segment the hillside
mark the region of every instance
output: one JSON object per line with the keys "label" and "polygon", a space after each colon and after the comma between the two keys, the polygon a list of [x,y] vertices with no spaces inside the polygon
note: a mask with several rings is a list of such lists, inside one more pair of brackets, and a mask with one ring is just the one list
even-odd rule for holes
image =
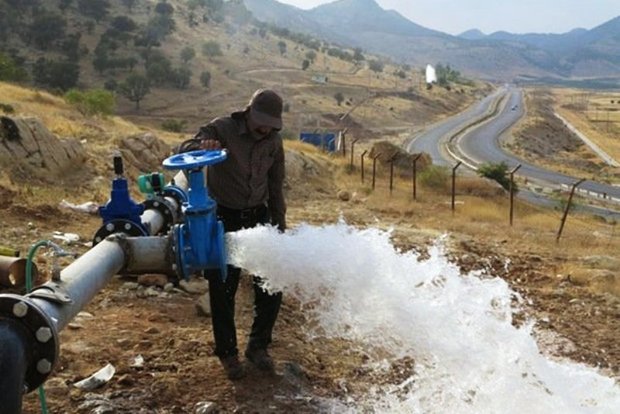
{"label": "hillside", "polygon": [[[438,290],[434,301],[401,319],[407,302],[417,303],[425,293],[421,286],[411,287],[409,299],[386,309],[391,325],[405,325],[419,313],[430,325],[427,331],[414,331],[416,337],[437,339],[450,353],[444,360],[474,360],[488,351],[486,328],[461,323],[477,301],[491,301],[477,318],[503,317],[504,307],[482,292],[451,290],[474,270],[481,283],[503,280],[517,293],[502,300],[516,301],[508,316],[509,324],[494,341],[505,342],[509,330],[531,320],[537,345],[545,356],[563,364],[567,359],[598,367],[601,373],[617,379],[620,356],[618,252],[620,240],[611,225],[572,215],[560,244],[554,241],[560,212],[542,211],[518,203],[515,227],[506,226],[506,196],[482,181],[459,178],[457,214],[450,209],[448,191],[435,185],[420,185],[417,201],[412,202],[407,178],[398,178],[394,193],[388,191],[387,165],[380,165],[377,190],[360,183],[357,167],[351,173],[347,159],[329,156],[308,145],[287,141],[287,194],[291,230],[287,244],[295,245],[297,230],[309,224],[318,230],[344,220],[352,226],[337,237],[354,237],[357,231],[390,230],[389,239],[399,251],[415,254],[415,277],[427,280],[422,285]],[[234,384],[227,380],[211,350],[211,324],[196,307],[199,294],[150,286],[147,278],[137,285],[135,277],[116,277],[61,335],[61,366],[46,384],[48,404],[52,412],[91,412],[95,410],[120,413],[153,412],[198,413],[197,404],[215,407],[222,412],[298,413],[376,409],[377,398],[389,400],[393,388],[426,378],[420,370],[425,348],[392,348],[384,330],[381,341],[364,342],[347,335],[365,327],[353,325],[334,334],[320,330],[320,300],[306,301],[303,284],[325,277],[319,273],[310,277],[301,271],[299,288],[285,291],[285,302],[276,330],[272,353],[277,363],[276,375],[267,378],[253,370],[247,378]],[[141,171],[154,171],[177,136],[133,125],[120,118],[86,118],[48,94],[0,84],[2,96],[10,96],[17,110],[10,117],[35,116],[57,133],[72,131],[80,139],[88,162],[57,177],[31,179],[26,186],[15,172],[18,161],[0,163],[0,243],[24,251],[38,239],[52,238],[55,231],[79,234],[81,240],[89,240],[101,222],[99,218],[59,207],[61,199],[77,204],[89,201],[104,203],[109,194],[112,175],[109,153],[121,149],[131,178]],[[406,282],[407,274],[393,273],[381,262],[365,264],[381,272],[356,282],[345,265],[355,263],[355,254],[347,253],[339,276],[353,305],[361,295],[369,295],[373,302],[362,302],[378,316],[397,291],[377,299],[374,295],[394,277]],[[108,384],[90,392],[81,391],[72,385],[109,363],[118,370]],[[245,338],[251,318],[251,285],[241,283],[237,307],[240,338]],[[137,137],[148,137],[153,157],[144,157],[144,151],[131,145]],[[25,413],[38,412],[37,394],[32,392],[25,397]],[[452,387],[474,387],[456,371],[450,373]],[[49,274],[49,259],[39,255],[37,263],[44,276]],[[335,281],[320,288],[321,296],[337,294]],[[453,321],[463,332],[453,337],[442,330]],[[81,243],[65,246],[83,254],[89,246]],[[433,247],[440,239],[446,247],[445,257]],[[304,245],[300,259],[313,253],[311,245]],[[385,253],[383,260],[397,260],[399,253]],[[419,395],[404,386],[402,397]],[[338,241],[327,238],[323,242],[328,250]],[[463,345],[461,336],[474,339],[472,345]],[[448,389],[436,388],[435,392],[451,397]],[[510,398],[499,389],[492,398]],[[338,318],[346,318],[345,309],[339,309]],[[458,398],[460,409],[470,406]],[[338,245],[338,249],[362,247]]]}
{"label": "hillside", "polygon": [[[10,17],[15,31],[4,32],[0,52],[26,72],[25,82],[63,92],[72,87],[85,89],[104,88],[116,94],[116,112],[138,123],[159,127],[166,121],[185,134],[192,133],[207,120],[244,107],[251,93],[259,87],[270,87],[280,92],[286,99],[284,135],[290,138],[296,138],[300,130],[335,130],[349,127],[350,133],[363,137],[371,136],[379,130],[405,132],[446,113],[455,113],[489,90],[489,85],[453,84],[450,91],[443,88],[426,89],[420,67],[393,64],[385,60],[372,70],[369,63],[377,58],[370,55],[353,60],[354,50],[256,21],[239,2],[209,2],[187,3],[183,1],[160,2],[141,0],[119,4],[101,0],[93,4],[108,5],[100,18],[92,17],[96,11],[87,7],[85,2],[71,2],[63,10],[55,3],[46,3],[45,7],[35,8],[37,1],[9,9],[10,3],[2,0],[0,16]],[[137,102],[127,99],[124,91],[130,78],[135,75],[148,79],[149,91]],[[38,31],[29,28],[36,21],[47,22],[45,33],[54,35],[58,40],[33,42],[29,37]],[[348,113],[344,123],[338,120]]]}

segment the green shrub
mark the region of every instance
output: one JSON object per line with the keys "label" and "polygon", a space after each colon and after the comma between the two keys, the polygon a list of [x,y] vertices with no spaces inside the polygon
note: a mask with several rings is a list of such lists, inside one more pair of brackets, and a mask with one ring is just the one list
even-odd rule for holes
{"label": "green shrub", "polygon": [[81,113],[85,115],[109,115],[113,113],[116,103],[114,94],[109,91],[101,89],[97,89],[82,91],[75,89],[71,89],[64,95],[64,99]]}
{"label": "green shrub", "polygon": [[186,126],[188,121],[182,120],[168,119],[170,120],[165,120],[161,125],[162,129],[163,129],[170,132],[182,132]]}
{"label": "green shrub", "polygon": [[7,114],[11,114],[15,112],[14,108],[12,105],[8,104],[0,103],[0,111],[1,111]]}
{"label": "green shrub", "polygon": [[421,184],[425,186],[430,188],[443,189],[447,189],[450,181],[451,176],[449,170],[445,167],[434,165],[430,165],[422,171],[419,175],[419,179]]}

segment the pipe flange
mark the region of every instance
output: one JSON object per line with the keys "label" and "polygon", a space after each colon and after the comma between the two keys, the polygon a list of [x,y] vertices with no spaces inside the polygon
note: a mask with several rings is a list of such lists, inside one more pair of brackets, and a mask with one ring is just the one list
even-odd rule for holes
{"label": "pipe flange", "polygon": [[179,211],[177,211],[177,215],[179,213],[182,205],[188,201],[187,195],[185,191],[179,187],[174,185],[170,185],[165,187],[161,193],[164,197],[168,197],[176,201],[179,207]]}
{"label": "pipe flange", "polygon": [[59,353],[59,338],[54,323],[38,306],[27,297],[13,294],[0,294],[0,318],[10,319],[22,326],[27,334],[26,340],[29,346],[27,352],[29,356],[25,379],[25,394],[37,388],[45,382],[55,368]]}
{"label": "pipe flange", "polygon": [[141,224],[137,224],[131,221],[123,219],[115,219],[117,220],[112,220],[105,224],[97,231],[93,240],[93,247],[110,235],[117,233],[122,233],[132,237],[143,237],[148,236],[148,233]]}
{"label": "pipe flange", "polygon": [[146,210],[150,209],[158,211],[162,215],[164,222],[159,234],[165,234],[169,231],[173,224],[177,222],[177,212],[171,202],[167,200],[163,197],[156,196],[147,200],[143,203]]}

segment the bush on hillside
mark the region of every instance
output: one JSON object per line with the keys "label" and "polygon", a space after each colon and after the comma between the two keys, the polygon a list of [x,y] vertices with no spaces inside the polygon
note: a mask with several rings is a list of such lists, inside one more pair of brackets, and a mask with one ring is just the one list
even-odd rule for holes
{"label": "bush on hillside", "polygon": [[187,121],[183,120],[168,119],[168,120],[163,121],[161,125],[162,129],[163,129],[170,132],[182,132],[185,128],[187,125]]}
{"label": "bush on hillside", "polygon": [[115,97],[113,93],[109,91],[101,89],[94,89],[85,91],[81,91],[76,89],[70,89],[64,96],[65,101],[72,105],[82,114],[91,116],[94,115],[111,115],[115,109],[116,103]]}
{"label": "bush on hillside", "polygon": [[5,55],[0,52],[0,81],[22,81],[27,79],[28,75],[24,68],[21,67],[16,64],[13,59]]}
{"label": "bush on hillside", "polygon": [[222,56],[223,54],[220,45],[215,41],[210,40],[210,41],[205,42],[202,46],[202,54],[208,57],[213,57]]}
{"label": "bush on hillside", "polygon": [[419,179],[421,184],[429,188],[439,189],[437,190],[446,189],[449,187],[450,177],[450,173],[446,167],[435,165],[430,165],[422,171],[419,175]]}

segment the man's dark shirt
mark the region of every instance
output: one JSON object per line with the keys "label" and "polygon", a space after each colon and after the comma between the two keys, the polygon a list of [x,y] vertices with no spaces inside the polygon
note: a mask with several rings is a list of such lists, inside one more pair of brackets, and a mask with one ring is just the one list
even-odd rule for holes
{"label": "man's dark shirt", "polygon": [[281,136],[277,131],[273,131],[267,136],[258,140],[252,136],[246,125],[245,112],[234,112],[231,116],[218,118],[201,127],[196,137],[202,139],[216,139],[228,152],[228,157],[225,161],[208,167],[207,178],[207,185],[211,196],[218,204],[228,208],[241,210],[258,206],[267,203],[271,216],[271,222],[282,230],[286,228],[286,207],[283,191],[283,185],[285,173],[284,150]]}

